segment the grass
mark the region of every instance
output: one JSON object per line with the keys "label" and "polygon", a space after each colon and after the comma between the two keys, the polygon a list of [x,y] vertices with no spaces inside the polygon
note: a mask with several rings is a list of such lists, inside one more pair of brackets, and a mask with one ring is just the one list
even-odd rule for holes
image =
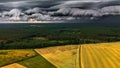
{"label": "grass", "polygon": [[0,50],[0,67],[5,65],[9,64],[22,60],[29,58],[36,55],[36,53],[32,50]]}
{"label": "grass", "polygon": [[57,68],[49,62],[41,56],[39,55],[38,55],[34,57],[20,62],[18,63],[20,64],[27,67],[28,68]]}

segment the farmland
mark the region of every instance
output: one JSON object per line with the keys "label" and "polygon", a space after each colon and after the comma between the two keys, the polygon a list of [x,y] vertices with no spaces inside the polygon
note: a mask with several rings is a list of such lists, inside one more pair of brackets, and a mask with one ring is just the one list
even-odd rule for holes
{"label": "farmland", "polygon": [[49,68],[47,67],[52,68],[56,68],[53,64],[49,63],[45,58],[40,55],[38,55],[35,51],[31,49],[32,50],[25,49],[27,50],[23,49],[25,50],[0,50],[0,68],[39,68],[40,67],[45,68]]}
{"label": "farmland", "polygon": [[[32,50],[15,50],[11,51],[9,50],[5,50],[1,51],[1,54],[5,54],[1,56],[3,56],[7,53],[5,52],[9,52],[9,53],[14,51],[14,54],[7,54],[7,56],[12,56],[9,59],[4,57],[4,59],[9,60],[7,61],[3,60],[0,62],[4,65],[3,63],[6,62],[10,62],[12,59],[12,62],[10,63],[4,64],[7,65],[2,67],[5,68],[15,67],[22,68],[20,67],[25,68],[49,68],[47,67],[52,68],[119,68],[120,66],[120,48],[120,42],[113,42],[111,43],[104,43],[88,44],[71,45],[61,46],[59,46],[43,48],[36,49]],[[31,57],[31,56],[28,57],[23,55],[27,54],[26,53],[30,55],[34,55],[33,54],[35,55]],[[12,57],[14,57],[14,59],[18,59],[14,62]],[[22,55],[22,59],[23,60],[19,61],[21,58]],[[17,58],[19,55],[19,59]],[[22,52],[24,51],[24,53]]]}
{"label": "farmland", "polygon": [[76,60],[77,50],[77,46],[73,46],[75,45],[71,46],[67,46],[53,47],[40,49],[36,49],[37,52],[43,56],[49,61],[55,65],[56,66],[60,68],[67,68],[65,67],[71,68],[75,68],[76,66],[76,62],[77,58]]}
{"label": "farmland", "polygon": [[107,43],[91,44],[76,45],[68,46],[70,45],[66,46],[52,47],[40,49],[36,49],[36,51],[47,59],[48,61],[52,63],[59,68],[81,68],[79,67],[84,68],[119,68],[120,66],[120,52],[119,54],[120,50],[120,43],[118,42],[116,43]]}
{"label": "farmland", "polygon": [[24,60],[20,62],[17,62],[20,64],[28,68],[56,68],[56,66],[55,66],[48,61],[40,55],[38,55],[29,59]]}
{"label": "farmland", "polygon": [[36,53],[32,50],[27,50],[23,49],[25,50],[0,50],[0,67],[5,65],[13,63],[19,61],[32,57],[36,55]]}
{"label": "farmland", "polygon": [[108,43],[104,43],[102,44],[97,44],[83,45],[81,49],[82,49],[81,52],[82,50],[81,54],[82,52],[81,56],[82,68],[119,68],[120,66],[120,57],[119,59],[120,55],[120,52],[119,54],[120,50],[120,43],[110,43],[112,44]]}

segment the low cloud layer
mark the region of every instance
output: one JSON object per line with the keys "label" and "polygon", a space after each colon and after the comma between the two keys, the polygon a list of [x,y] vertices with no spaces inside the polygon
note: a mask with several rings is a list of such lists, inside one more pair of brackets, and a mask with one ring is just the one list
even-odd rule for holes
{"label": "low cloud layer", "polygon": [[19,1],[15,0],[4,0],[6,1],[1,1],[0,4],[1,8],[0,9],[0,20],[27,20],[31,19],[40,20],[67,20],[80,19],[82,17],[89,17],[93,19],[93,18],[100,17],[106,15],[120,15],[120,1],[118,0],[85,0],[87,1],[83,0],[77,0],[73,1],[69,0],[58,0],[60,1],[56,0],[54,1],[48,0],[23,0]]}
{"label": "low cloud layer", "polygon": [[110,15],[119,15],[120,13],[120,6],[106,6],[108,7],[104,7],[99,9],[87,9],[73,8],[61,8],[56,12],[53,14],[58,14],[72,16],[88,16],[86,15],[90,16],[94,16],[92,17],[97,16]]}

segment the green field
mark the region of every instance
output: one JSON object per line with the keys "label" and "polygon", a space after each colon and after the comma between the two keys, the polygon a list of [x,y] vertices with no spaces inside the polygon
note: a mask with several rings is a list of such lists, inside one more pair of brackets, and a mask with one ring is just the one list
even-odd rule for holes
{"label": "green field", "polygon": [[43,56],[37,55],[39,56],[36,56],[32,58],[19,62],[19,64],[20,64],[26,67],[31,68],[57,68],[55,66],[42,57]]}

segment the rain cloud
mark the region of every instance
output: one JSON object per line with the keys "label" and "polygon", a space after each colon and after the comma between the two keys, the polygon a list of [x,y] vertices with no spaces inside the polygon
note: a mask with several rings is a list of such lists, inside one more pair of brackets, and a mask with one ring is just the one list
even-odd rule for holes
{"label": "rain cloud", "polygon": [[0,1],[0,21],[1,19],[6,20],[27,20],[31,19],[42,20],[66,20],[81,19],[79,18],[87,16],[91,18],[92,16],[92,18],[99,17],[107,15],[120,15],[120,1],[118,0],[73,0],[75,1],[69,0],[18,0],[20,1],[16,0],[5,0],[3,1],[4,0]]}

